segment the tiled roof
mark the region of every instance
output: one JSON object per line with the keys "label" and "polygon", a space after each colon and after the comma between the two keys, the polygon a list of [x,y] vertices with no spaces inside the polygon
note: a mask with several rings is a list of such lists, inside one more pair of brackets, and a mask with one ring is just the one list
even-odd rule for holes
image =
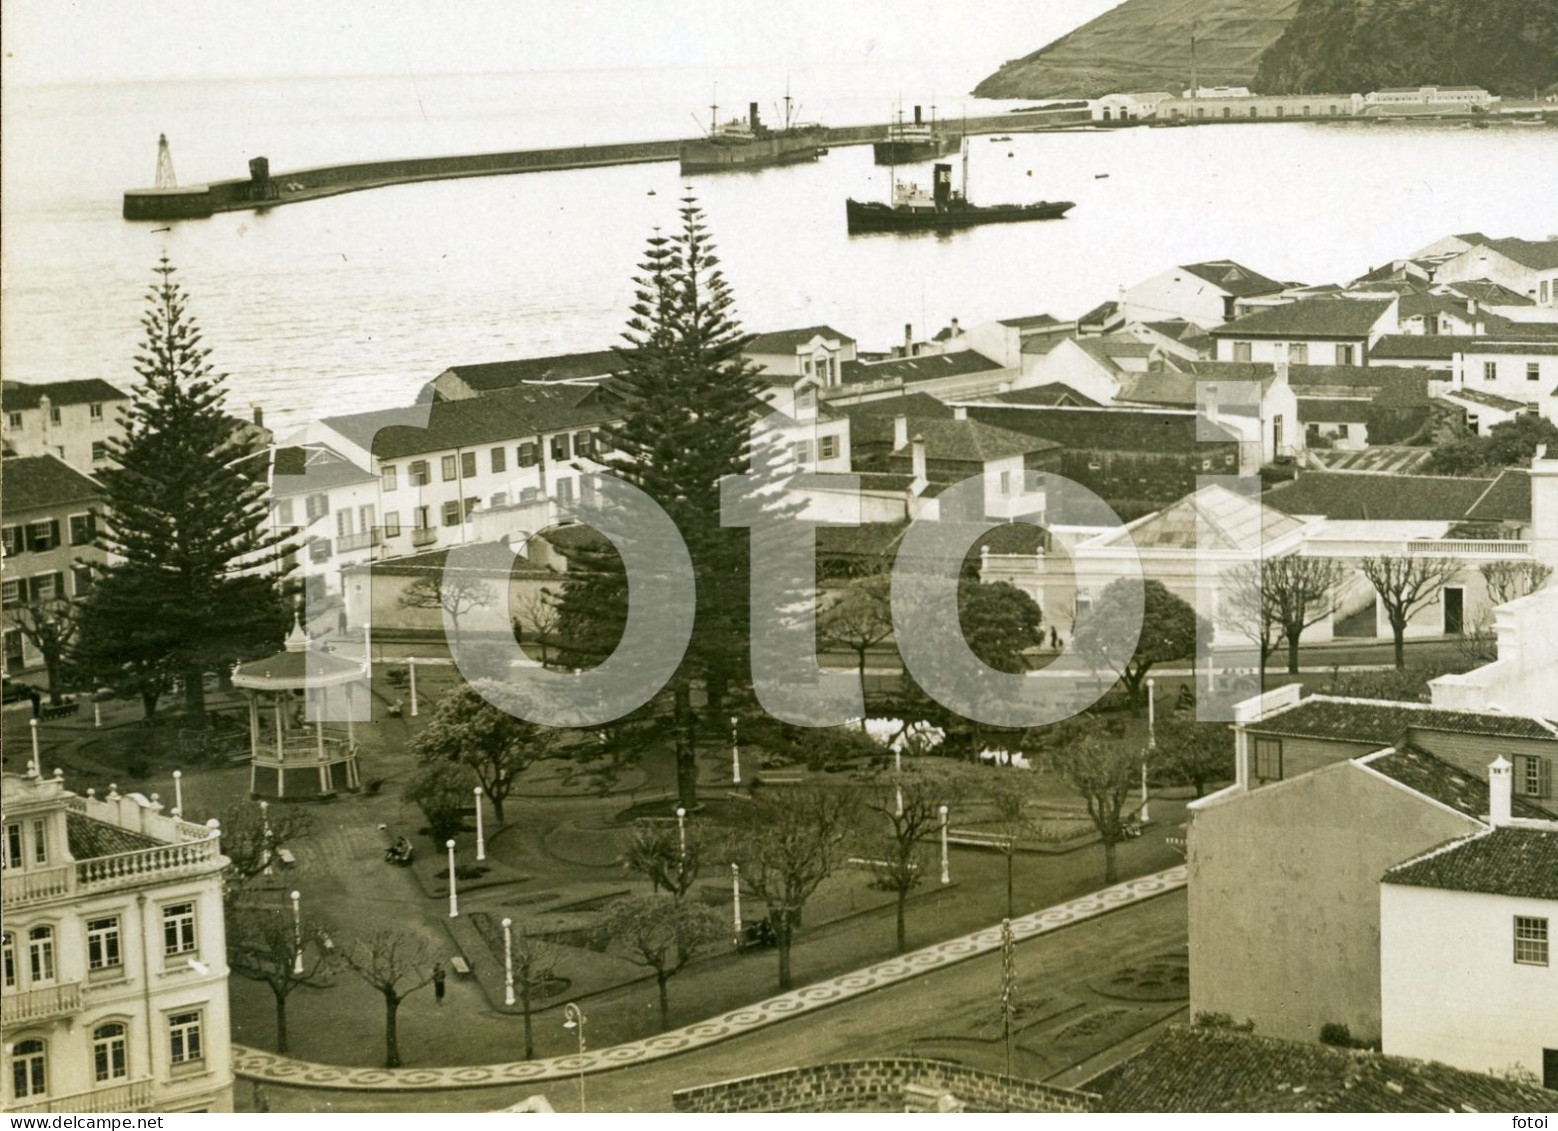
{"label": "tiled roof", "polygon": [[742,352],[749,354],[790,354],[817,337],[851,344],[854,339],[826,325],[815,326],[770,332],[754,335],[749,341]]}
{"label": "tiled roof", "polygon": [[[911,442],[916,436],[924,441],[926,458],[930,460],[976,463],[1012,456],[1052,450],[1061,446],[1056,442],[970,419],[962,420],[920,419],[912,422],[909,429]],[[909,459],[908,449],[897,449],[895,458]]]}
{"label": "tiled roof", "polygon": [[104,495],[104,489],[94,480],[71,467],[53,454],[37,456],[11,457],[0,460],[0,498],[8,514],[59,507],[71,503],[101,499]]}
{"label": "tiled roof", "polygon": [[1377,360],[1440,360],[1449,361],[1455,353],[1465,348],[1465,340],[1449,335],[1414,335],[1396,334],[1381,336],[1369,350],[1370,358]]}
{"label": "tiled roof", "polygon": [[1448,296],[1426,293],[1411,293],[1402,295],[1399,301],[1399,316],[1403,319],[1428,315],[1449,315],[1463,321],[1473,318],[1466,309],[1465,303]]}
{"label": "tiled roof", "polygon": [[1532,739],[1558,744],[1558,735],[1535,719],[1516,715],[1467,712],[1380,700],[1356,700],[1317,695],[1247,726],[1252,731],[1289,736],[1375,744],[1383,747],[1397,742],[1407,728],[1482,736]]}
{"label": "tiled roof", "polygon": [[[860,489],[868,491],[905,492],[913,485],[914,479],[912,473],[851,471],[852,475],[858,480]],[[816,489],[835,489],[832,482],[838,473],[821,473],[801,472],[791,477],[788,482],[791,488],[799,490]]]}
{"label": "tiled roof", "polygon": [[[1170,370],[1126,375],[1118,399],[1123,402],[1189,409],[1195,409],[1199,402],[1198,384],[1210,380],[1221,387],[1217,410],[1222,414],[1254,416],[1258,414],[1260,397],[1269,390],[1275,379],[1273,374],[1250,381],[1232,375],[1220,376],[1201,372],[1202,362],[1184,362],[1188,372]],[[1231,385],[1244,386],[1234,390]]]}
{"label": "tiled roof", "polygon": [[1022,342],[1021,352],[1026,355],[1041,356],[1048,355],[1063,342],[1076,340],[1072,334],[1055,334],[1030,336]]}
{"label": "tiled roof", "polygon": [[1558,829],[1501,826],[1434,849],[1421,856],[1388,870],[1382,880],[1388,883],[1558,902]]}
{"label": "tiled roof", "polygon": [[1541,356],[1558,356],[1558,340],[1545,340],[1532,337],[1525,340],[1518,340],[1508,335],[1501,335],[1499,340],[1485,339],[1464,339],[1460,350],[1469,355],[1502,354],[1536,357]]}
{"label": "tiled roof", "polygon": [[596,390],[567,387],[525,386],[497,391],[485,396],[407,408],[390,409],[324,418],[322,423],[384,460],[470,446],[517,440],[543,433],[601,424],[621,418],[621,411],[591,395]]}
{"label": "tiled roof", "polygon": [[1279,485],[1262,496],[1268,505],[1291,515],[1321,515],[1339,521],[1454,521],[1462,519],[1493,481],[1486,479],[1440,476],[1418,476],[1357,472],[1326,472],[1302,471],[1295,480]]}
{"label": "tiled roof", "polygon": [[1174,1027],[1095,1085],[1104,1093],[1100,1110],[1118,1112],[1347,1112],[1374,1113],[1551,1111],[1558,1105],[1558,1092],[1430,1062],[1308,1042],[1288,1041],[1219,1029]]}
{"label": "tiled roof", "polygon": [[536,382],[552,382],[604,378],[622,369],[622,354],[617,350],[604,350],[544,357],[454,366],[448,370],[473,390],[485,392]]}
{"label": "tiled roof", "polygon": [[1116,317],[1120,310],[1118,301],[1107,300],[1084,314],[1078,320],[1079,325],[1089,325],[1106,323]]}
{"label": "tiled roof", "polygon": [[853,419],[862,416],[885,417],[889,419],[901,415],[911,418],[932,418],[951,419],[954,415],[954,408],[928,393],[903,393],[894,396],[853,404],[835,406],[837,410]]}
{"label": "tiled roof", "polygon": [[1022,522],[1008,522],[997,526],[980,537],[974,545],[972,553],[987,548],[991,554],[1035,554],[1045,545],[1045,531],[1036,525]]}
{"label": "tiled roof", "polygon": [[931,354],[874,363],[845,362],[842,367],[842,379],[845,384],[898,380],[907,384],[1004,368],[999,363],[972,349],[944,354]]}
{"label": "tiled roof", "polygon": [[1502,306],[1527,306],[1534,305],[1533,299],[1487,279],[1461,281],[1442,284],[1466,298],[1472,298],[1485,305]]}
{"label": "tiled roof", "polygon": [[0,400],[5,411],[20,411],[39,407],[42,396],[48,396],[52,405],[59,406],[129,399],[129,395],[101,379],[82,379],[39,384],[25,383],[7,380],[0,389]]}
{"label": "tiled roof", "polygon": [[333,449],[322,443],[300,446],[279,447],[275,450],[272,471],[276,478],[273,482],[273,494],[278,496],[316,492],[339,486],[373,481],[375,476],[352,463]]}
{"label": "tiled roof", "polygon": [[[370,571],[375,577],[402,576],[442,575],[449,552],[448,547],[371,562],[348,568]],[[532,565],[523,554],[518,554],[508,570],[510,578],[557,578],[557,573],[543,567]],[[470,572],[488,576],[495,571],[478,566]],[[510,551],[505,543],[496,544],[505,558]]]}
{"label": "tiled roof", "polygon": [[1466,513],[1465,518],[1472,521],[1519,522],[1530,522],[1532,515],[1532,497],[1529,470],[1521,468],[1508,468],[1503,470]]}
{"label": "tiled roof", "polygon": [[604,548],[610,545],[609,541],[592,527],[582,523],[568,523],[544,529],[539,535],[541,538],[564,554],[582,548]]}
{"label": "tiled roof", "polygon": [[1059,325],[1060,321],[1048,313],[997,320],[1000,325],[1021,329],[1027,329],[1037,327]]}
{"label": "tiled roof", "polygon": [[1246,297],[1278,292],[1284,289],[1284,284],[1271,279],[1229,260],[1181,265],[1181,269],[1217,286],[1230,295],[1237,297]]}
{"label": "tiled roof", "polygon": [[135,832],[74,812],[67,812],[67,844],[72,857],[78,861],[162,847],[164,842],[143,834]]}
{"label": "tiled roof", "polygon": [[[1489,811],[1489,787],[1487,782],[1421,750],[1409,746],[1361,759],[1362,763],[1422,795],[1475,819],[1485,818]],[[1519,798],[1514,798],[1513,809],[1516,816],[1540,819],[1548,815],[1543,810]]]}
{"label": "tiled roof", "polygon": [[1558,239],[1535,241],[1516,238],[1506,238],[1486,241],[1483,245],[1532,270],[1549,270],[1558,268]]}
{"label": "tiled roof", "polygon": [[1447,390],[1443,395],[1446,400],[1458,400],[1477,406],[1486,407],[1508,412],[1521,412],[1527,408],[1527,403],[1477,389],[1461,388]]}
{"label": "tiled roof", "polygon": [[1083,394],[1065,383],[1052,382],[1023,389],[1011,390],[991,396],[988,400],[1006,404],[1059,406],[1068,405],[1079,407],[1098,407],[1099,402]]}
{"label": "tiled roof", "polygon": [[1371,403],[1366,399],[1324,399],[1300,397],[1298,401],[1298,418],[1301,423],[1360,423],[1366,420]]}
{"label": "tiled roof", "polygon": [[819,526],[816,531],[817,553],[822,556],[881,557],[895,552],[896,546],[908,529],[908,523],[865,523],[855,527]]}
{"label": "tiled roof", "polygon": [[1339,338],[1343,339],[1366,338],[1395,299],[1363,299],[1332,297],[1314,297],[1257,311],[1212,329],[1210,333],[1215,337],[1240,337]]}
{"label": "tiled roof", "polygon": [[1304,523],[1235,494],[1222,486],[1213,485],[1199,490],[1126,530],[1113,531],[1091,542],[1091,546],[1135,544],[1140,549],[1160,548],[1194,550],[1240,550],[1253,552],[1300,529]]}
{"label": "tiled roof", "polygon": [[1160,453],[1204,450],[1205,436],[1221,432],[1223,442],[1237,442],[1239,437],[1231,431],[1198,420],[1194,413],[1120,408],[1072,408],[1036,406],[969,407],[969,417],[1004,428],[1052,440],[1069,449]]}

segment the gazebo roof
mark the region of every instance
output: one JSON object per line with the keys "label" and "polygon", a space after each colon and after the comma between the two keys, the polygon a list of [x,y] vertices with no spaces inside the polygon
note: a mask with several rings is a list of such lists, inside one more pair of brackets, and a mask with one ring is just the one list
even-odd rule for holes
{"label": "gazebo roof", "polygon": [[287,638],[284,650],[273,655],[236,666],[233,673],[232,684],[241,688],[271,690],[305,689],[332,686],[356,681],[365,675],[367,663],[313,649],[312,641],[295,619],[294,628]]}

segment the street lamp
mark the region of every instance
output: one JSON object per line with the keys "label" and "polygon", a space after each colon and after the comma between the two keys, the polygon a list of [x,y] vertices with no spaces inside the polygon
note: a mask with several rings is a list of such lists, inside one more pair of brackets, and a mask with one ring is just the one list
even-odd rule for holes
{"label": "street lamp", "polygon": [[41,761],[39,741],[39,722],[38,718],[31,718],[30,723],[31,747],[32,756],[29,766],[29,776],[36,778],[41,776]]}
{"label": "street lamp", "polygon": [[685,819],[687,811],[684,807],[678,806],[675,811],[678,832],[680,860],[685,862],[687,848]]}
{"label": "street lamp", "polygon": [[302,951],[301,923],[300,912],[300,894],[299,890],[293,890],[290,894],[292,905],[294,933],[294,951],[293,974],[301,976],[304,971]]}
{"label": "street lamp", "polygon": [[940,828],[941,874],[940,879],[941,884],[950,884],[949,859],[949,830],[948,826],[949,808],[946,804],[939,806]]}
{"label": "street lamp", "polygon": [[513,919],[505,916],[501,921],[504,939],[505,989],[505,1005],[510,1006],[515,1005],[515,998],[513,964],[512,931]]}
{"label": "street lamp", "polygon": [[[1155,749],[1155,708],[1154,679],[1148,678],[1147,683],[1148,732],[1147,749],[1149,753]],[[1149,822],[1149,796],[1147,759],[1144,757],[1141,768],[1141,805],[1138,821],[1142,826]]]}
{"label": "street lamp", "polygon": [[581,1113],[586,1111],[585,1082],[584,1076],[586,1044],[584,1027],[586,1018],[579,1006],[570,1001],[564,1008],[564,1029],[576,1031],[578,1042],[579,1064],[578,1084],[580,1108]]}
{"label": "street lamp", "polygon": [[453,918],[458,917],[458,902],[456,886],[455,840],[451,838],[446,841],[448,857],[449,891],[449,917]]}
{"label": "street lamp", "polygon": [[739,785],[741,780],[741,775],[739,753],[738,728],[739,720],[738,716],[731,716],[730,720],[731,728],[732,776],[732,783]]}
{"label": "street lamp", "polygon": [[272,834],[268,818],[268,804],[267,800],[261,800],[259,804],[262,823],[262,842],[263,848],[264,874],[269,875],[273,874],[272,859]]}
{"label": "street lamp", "polygon": [[902,749],[901,745],[894,750],[895,768],[896,815],[901,817],[904,812],[904,805],[901,785],[902,775],[901,757]]}
{"label": "street lamp", "polygon": [[732,885],[733,915],[733,944],[736,948],[740,947],[742,939],[742,925],[740,879],[739,864],[731,863]]}
{"label": "street lamp", "polygon": [[479,785],[474,787],[476,823],[476,861],[484,861],[486,857],[482,806],[483,788]]}
{"label": "street lamp", "polygon": [[182,783],[181,785],[182,774],[181,770],[174,770],[172,774],[175,788],[175,805],[172,813],[176,817],[182,818],[183,812]]}

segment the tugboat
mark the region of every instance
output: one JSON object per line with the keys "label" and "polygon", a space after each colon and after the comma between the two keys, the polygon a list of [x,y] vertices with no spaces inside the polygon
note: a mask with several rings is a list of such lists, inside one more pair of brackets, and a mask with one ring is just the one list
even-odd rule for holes
{"label": "tugboat", "polygon": [[792,120],[792,102],[788,92],[784,98],[784,126],[776,131],[762,123],[756,101],[750,103],[747,119],[735,118],[722,123],[718,119],[718,104],[711,105],[711,122],[708,137],[684,143],[680,150],[680,170],[683,175],[759,168],[818,160],[825,151],[826,133],[819,124],[799,124]]}
{"label": "tugboat", "polygon": [[932,120],[928,125],[923,121],[921,105],[914,105],[912,124],[905,124],[901,109],[895,123],[889,127],[888,138],[872,143],[874,163],[878,165],[910,164],[943,156],[957,149],[961,141],[960,136],[941,129],[935,121],[934,107],[932,107]]}
{"label": "tugboat", "polygon": [[963,193],[954,193],[951,186],[951,166],[945,162],[933,165],[933,185],[930,194],[913,183],[901,183],[893,176],[892,203],[846,200],[847,229],[849,234],[923,230],[945,231],[988,224],[1060,219],[1075,205],[1071,202],[1039,202],[1028,204],[1001,204],[982,206],[972,204],[967,197],[967,147],[964,151]]}

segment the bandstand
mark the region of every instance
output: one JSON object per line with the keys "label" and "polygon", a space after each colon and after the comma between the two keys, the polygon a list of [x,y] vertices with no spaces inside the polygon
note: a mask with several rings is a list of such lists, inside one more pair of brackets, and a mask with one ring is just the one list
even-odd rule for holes
{"label": "bandstand", "polygon": [[[256,792],[258,772],[262,769],[276,771],[276,797],[286,797],[286,772],[316,771],[321,795],[335,792],[335,767],[344,767],[345,788],[359,788],[358,752],[352,719],[369,708],[368,659],[356,660],[318,649],[296,621],[282,652],[234,667],[232,685],[248,692],[251,745],[251,792]],[[345,719],[345,735],[327,733],[324,718]],[[272,734],[262,735],[268,721]]]}

